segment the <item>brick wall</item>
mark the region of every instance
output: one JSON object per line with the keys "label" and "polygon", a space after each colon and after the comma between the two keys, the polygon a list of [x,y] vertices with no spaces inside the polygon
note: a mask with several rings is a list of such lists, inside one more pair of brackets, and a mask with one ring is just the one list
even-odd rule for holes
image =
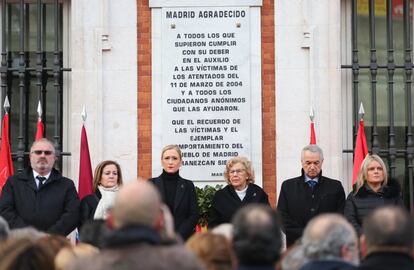
{"label": "brick wall", "polygon": [[272,206],[275,206],[276,202],[276,142],[275,89],[275,51],[274,14],[274,0],[263,0],[263,4],[261,12],[262,44],[262,112],[262,139],[263,185],[264,189],[269,196],[269,200]]}
{"label": "brick wall", "polygon": [[[262,155],[263,165],[263,186],[269,197],[270,202],[274,206],[276,202],[276,159],[275,92],[275,55],[274,32],[274,0],[263,0],[261,23],[262,27],[262,130],[262,137],[263,151]],[[138,20],[137,24],[138,48],[138,152],[138,175],[145,177],[151,177],[151,166],[152,162],[151,157],[151,14],[148,5],[148,0],[137,0],[137,8]]]}
{"label": "brick wall", "polygon": [[137,15],[138,20],[137,25],[138,59],[138,66],[137,70],[138,74],[138,117],[138,159],[137,163],[138,169],[138,175],[147,178],[151,177],[151,151],[152,143],[151,134],[152,130],[151,115],[151,105],[152,103],[151,94],[151,15],[148,0],[137,0]]}

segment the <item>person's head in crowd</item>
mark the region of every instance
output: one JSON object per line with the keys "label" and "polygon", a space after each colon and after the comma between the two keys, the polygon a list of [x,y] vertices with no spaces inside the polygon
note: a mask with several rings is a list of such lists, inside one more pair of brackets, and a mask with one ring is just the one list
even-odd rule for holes
{"label": "person's head in crowd", "polygon": [[43,232],[38,230],[33,227],[29,226],[29,227],[18,228],[10,230],[9,237],[11,239],[15,239],[28,238],[33,240],[34,241],[38,240],[38,239],[43,237],[47,235],[47,233]]}
{"label": "person's head in crowd", "polygon": [[158,229],[161,217],[161,198],[159,193],[153,185],[144,180],[137,179],[139,181],[132,181],[121,188],[117,195],[112,213],[113,215],[114,228],[117,229],[131,225],[142,225]]}
{"label": "person's head in crowd", "polygon": [[31,239],[27,238],[22,238],[20,239],[9,239],[4,242],[0,245],[0,269],[5,270],[54,270],[54,259],[48,250],[46,250],[44,246],[40,245],[35,241]]}
{"label": "person's head in crowd", "polygon": [[355,194],[362,186],[367,185],[371,189],[376,192],[382,187],[387,185],[388,181],[387,168],[385,164],[381,158],[377,155],[373,154],[374,155],[367,155],[361,164],[361,168],[359,172],[355,186]]}
{"label": "person's head in crowd", "polygon": [[75,260],[83,257],[92,256],[99,253],[99,249],[89,244],[81,243],[77,244],[77,245],[61,249],[57,255],[56,254],[54,262],[55,264],[55,270],[64,270]]}
{"label": "person's head in crowd", "polygon": [[0,216],[0,241],[2,241],[8,238],[10,231],[9,226],[7,222],[4,218]]}
{"label": "person's head in crowd", "polygon": [[107,235],[110,230],[106,225],[105,221],[100,219],[98,220],[94,220],[90,219],[92,220],[87,220],[82,226],[80,232],[80,242],[90,244],[98,248],[102,248],[103,246],[105,236]]}
{"label": "person's head in crowd", "polygon": [[228,241],[232,241],[233,233],[233,225],[230,223],[224,223],[215,227],[211,230],[209,231],[214,234],[223,235]]}
{"label": "person's head in crowd", "polygon": [[361,252],[363,256],[376,252],[397,252],[406,253],[413,256],[414,250],[414,221],[412,216],[403,208],[395,206],[384,206],[377,209],[370,213],[363,222],[363,229],[364,233],[361,237]]}
{"label": "person's head in crowd", "polygon": [[106,160],[101,162],[96,166],[93,179],[93,189],[95,192],[98,188],[98,186],[101,186],[105,188],[112,188],[116,186],[121,186],[123,183],[122,173],[120,165],[115,161],[111,160]]}
{"label": "person's head in crowd", "polygon": [[42,247],[51,254],[52,257],[55,257],[56,255],[62,248],[71,247],[71,244],[69,239],[60,235],[45,235],[36,241],[38,245]]}
{"label": "person's head in crowd", "polygon": [[312,179],[318,176],[320,173],[322,169],[322,164],[324,160],[323,153],[322,149],[319,146],[315,144],[311,144],[306,146],[302,149],[301,156],[302,169],[307,176]]}
{"label": "person's head in crowd", "polygon": [[227,183],[237,190],[243,190],[248,184],[253,183],[255,178],[254,171],[252,167],[251,163],[247,158],[243,157],[233,157],[227,161],[224,173],[224,177]]}
{"label": "person's head in crowd", "polygon": [[343,261],[352,264],[357,265],[359,261],[358,240],[357,235],[352,225],[342,216],[338,214],[321,214],[310,221],[306,227],[301,241],[305,257],[310,260],[317,260],[321,261],[328,260],[334,260]]}
{"label": "person's head in crowd", "polygon": [[292,245],[284,252],[280,261],[277,269],[280,270],[297,270],[301,269],[302,266],[308,262],[308,260],[304,255],[303,246],[298,242]]}
{"label": "person's head in crowd", "polygon": [[183,240],[175,233],[174,220],[173,216],[167,205],[166,205],[162,203],[160,207],[161,213],[162,214],[160,219],[159,230],[162,241],[166,244],[170,244],[180,242]]}
{"label": "person's head in crowd", "polygon": [[185,245],[187,249],[194,253],[201,262],[206,268],[206,270],[230,270],[234,268],[235,263],[234,256],[230,243],[224,236],[215,234],[208,232],[193,234],[187,241]]}
{"label": "person's head in crowd", "polygon": [[240,266],[274,266],[279,259],[282,245],[281,232],[281,227],[278,215],[271,207],[266,205],[253,203],[239,209],[232,220],[233,228],[233,246],[238,262]]}
{"label": "person's head in crowd", "polygon": [[50,173],[53,167],[56,160],[55,149],[53,144],[49,139],[43,138],[36,141],[34,141],[31,147],[29,156],[32,169],[42,176],[44,176]]}
{"label": "person's head in crowd", "polygon": [[174,174],[179,171],[180,168],[182,164],[182,154],[181,150],[178,145],[175,145],[171,144],[173,145],[168,145],[163,148],[161,152],[161,164],[163,168],[164,171],[169,174]]}

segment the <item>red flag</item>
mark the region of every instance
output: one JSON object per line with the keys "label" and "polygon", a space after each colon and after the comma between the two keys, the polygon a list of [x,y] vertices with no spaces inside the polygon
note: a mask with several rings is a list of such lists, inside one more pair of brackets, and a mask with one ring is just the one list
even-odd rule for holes
{"label": "red flag", "polygon": [[354,163],[353,172],[352,183],[353,185],[356,181],[362,163],[364,159],[368,153],[368,149],[367,145],[365,132],[364,127],[364,120],[361,118],[359,125],[357,136],[355,144],[354,157]]}
{"label": "red flag", "polygon": [[36,141],[44,137],[44,125],[41,118],[39,116],[37,124],[37,128],[35,138]]}
{"label": "red flag", "polygon": [[0,191],[1,191],[6,181],[9,176],[14,174],[13,166],[12,162],[10,146],[9,139],[9,118],[8,113],[5,113],[2,123],[2,136],[0,154]]}
{"label": "red flag", "polygon": [[314,123],[312,120],[310,127],[310,144],[316,144],[316,137],[314,127]]}
{"label": "red flag", "polygon": [[79,179],[79,185],[78,192],[80,199],[88,195],[93,193],[93,182],[91,162],[90,157],[87,137],[86,130],[83,124],[81,133],[80,154]]}

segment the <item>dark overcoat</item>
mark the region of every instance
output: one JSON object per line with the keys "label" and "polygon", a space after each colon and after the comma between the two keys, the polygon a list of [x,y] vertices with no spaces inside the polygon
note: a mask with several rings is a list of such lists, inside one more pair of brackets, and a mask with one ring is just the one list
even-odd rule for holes
{"label": "dark overcoat", "polygon": [[356,194],[353,190],[348,196],[345,205],[344,213],[347,219],[352,223],[358,234],[358,235],[362,235],[362,223],[364,218],[374,209],[381,206],[388,205],[397,205],[402,206],[403,204],[401,196],[401,188],[399,182],[395,179],[390,178],[387,183],[387,185],[383,187],[381,191],[375,192],[365,185],[360,188]]}
{"label": "dark overcoat", "polygon": [[2,191],[0,199],[0,214],[9,224],[10,228],[19,228],[28,226],[32,226],[37,229],[48,233],[64,235],[65,236],[72,232],[77,226],[79,222],[79,208],[80,202],[73,181],[61,175],[57,170],[53,169],[49,177],[39,190],[35,182],[32,168],[29,168],[21,173],[9,177]]}
{"label": "dark overcoat", "polygon": [[[192,181],[183,178],[178,175],[177,187],[175,196],[173,213],[175,229],[181,236],[185,240],[189,238],[195,231],[195,227],[198,221],[198,209],[197,198],[196,194],[195,187]],[[156,186],[160,193],[163,201],[165,202],[165,192],[162,175],[158,176],[160,177],[153,178],[149,180]]]}
{"label": "dark overcoat", "polygon": [[286,237],[287,246],[289,246],[302,236],[303,231],[310,219],[321,213],[338,213],[343,214],[345,199],[345,193],[341,182],[327,177],[322,176],[322,172],[319,176],[319,182],[312,190],[305,181],[305,175],[302,169],[302,175],[298,177],[286,180],[282,184],[278,202],[277,209],[281,216]]}
{"label": "dark overcoat", "polygon": [[250,183],[247,188],[246,195],[243,200],[241,200],[232,186],[228,185],[222,189],[216,192],[213,198],[209,216],[208,227],[211,228],[223,223],[230,223],[233,216],[238,209],[247,204],[252,203],[260,203],[264,204],[269,205],[268,196],[263,189],[258,186],[254,184]]}

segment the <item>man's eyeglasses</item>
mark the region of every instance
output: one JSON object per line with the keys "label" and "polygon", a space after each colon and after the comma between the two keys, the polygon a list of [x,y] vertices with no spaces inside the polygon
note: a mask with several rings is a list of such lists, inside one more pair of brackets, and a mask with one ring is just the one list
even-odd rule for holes
{"label": "man's eyeglasses", "polygon": [[35,151],[30,152],[35,154],[37,155],[41,155],[43,153],[47,156],[51,155],[52,153],[53,155],[53,151],[49,150],[33,150]]}
{"label": "man's eyeglasses", "polygon": [[246,170],[243,169],[238,169],[234,170],[230,170],[229,173],[230,175],[235,174],[240,174]]}

